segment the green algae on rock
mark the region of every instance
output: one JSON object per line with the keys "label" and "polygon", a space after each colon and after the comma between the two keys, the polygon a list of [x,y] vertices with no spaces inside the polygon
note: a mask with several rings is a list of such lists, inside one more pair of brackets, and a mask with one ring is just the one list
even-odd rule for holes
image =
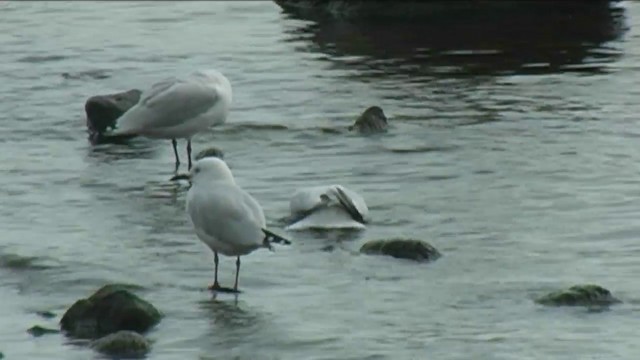
{"label": "green algae on rock", "polygon": [[427,242],[418,240],[406,239],[393,239],[389,240],[373,240],[366,243],[360,248],[360,252],[365,254],[380,255],[388,255],[397,258],[407,259],[422,262],[430,262],[435,260],[442,256],[440,252]]}
{"label": "green algae on rock", "polygon": [[35,325],[27,330],[27,332],[31,335],[35,337],[39,337],[48,334],[55,334],[60,332],[60,330],[56,329],[52,329],[43,327],[39,325]]}
{"label": "green algae on rock", "polygon": [[607,306],[622,302],[622,301],[614,297],[610,291],[598,285],[588,284],[584,285],[574,285],[567,289],[553,292],[539,298],[535,300],[536,303],[549,306]]}
{"label": "green algae on rock", "polygon": [[123,330],[105,336],[93,341],[90,346],[95,350],[101,353],[112,357],[121,358],[142,358],[150,351],[151,345],[149,341],[145,337],[134,331],[129,331]]}
{"label": "green algae on rock", "polygon": [[142,333],[154,326],[161,320],[162,315],[153,305],[137,296],[129,290],[130,286],[118,284],[110,284],[104,286],[88,298],[76,301],[65,313],[60,322],[61,328],[71,337],[87,339],[93,339],[122,330],[129,330]]}

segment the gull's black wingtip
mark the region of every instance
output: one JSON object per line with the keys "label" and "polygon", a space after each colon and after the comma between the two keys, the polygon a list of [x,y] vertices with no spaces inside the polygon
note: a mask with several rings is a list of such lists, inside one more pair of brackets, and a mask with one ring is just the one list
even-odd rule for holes
{"label": "gull's black wingtip", "polygon": [[263,240],[263,245],[271,250],[272,250],[271,242],[272,243],[276,243],[280,244],[291,245],[291,241],[266,229],[262,229],[262,230],[265,235],[264,239]]}

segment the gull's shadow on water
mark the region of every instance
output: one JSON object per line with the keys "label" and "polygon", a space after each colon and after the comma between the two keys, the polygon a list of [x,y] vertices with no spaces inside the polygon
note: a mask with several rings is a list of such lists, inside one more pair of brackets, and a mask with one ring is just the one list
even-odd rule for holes
{"label": "gull's shadow on water", "polygon": [[[538,74],[572,72],[596,73],[606,71],[606,65],[621,57],[621,51],[606,44],[620,38],[626,30],[625,9],[605,1],[540,1],[536,2],[502,1],[453,1],[408,2],[403,5],[387,5],[380,13],[346,19],[327,16],[327,11],[335,1],[323,2],[307,11],[284,5],[301,1],[281,0],[283,11],[288,18],[307,21],[286,24],[287,41],[299,44],[297,51],[322,53],[333,69],[360,70],[355,73],[351,71],[344,76],[375,80],[383,76],[403,76],[413,82],[420,81],[420,77],[438,77],[517,74]],[[412,13],[411,18],[385,16],[390,10],[399,9],[406,5],[405,14]]]}
{"label": "gull's shadow on water", "polygon": [[235,350],[239,347],[248,348],[258,348],[261,341],[269,341],[268,331],[264,328],[268,327],[268,322],[264,315],[254,310],[243,301],[239,301],[237,295],[223,294],[225,295],[214,294],[210,299],[198,302],[198,307],[205,318],[209,319],[211,325],[211,329],[210,333],[205,335],[207,339],[207,346],[216,351],[225,352],[231,350]]}
{"label": "gull's shadow on water", "polygon": [[[116,142],[96,144],[90,147],[87,155],[89,158],[98,160],[102,162],[107,162],[116,161],[124,159],[153,159],[157,153],[159,143],[152,140],[143,138],[133,138],[135,139],[123,140],[120,142]],[[168,141],[166,146],[170,146]]]}
{"label": "gull's shadow on water", "polygon": [[302,252],[309,251],[314,251],[332,252],[336,250],[341,250],[349,252],[353,252],[352,245],[364,236],[364,230],[358,229],[307,229],[292,231],[290,233],[296,234],[296,242],[301,249]]}

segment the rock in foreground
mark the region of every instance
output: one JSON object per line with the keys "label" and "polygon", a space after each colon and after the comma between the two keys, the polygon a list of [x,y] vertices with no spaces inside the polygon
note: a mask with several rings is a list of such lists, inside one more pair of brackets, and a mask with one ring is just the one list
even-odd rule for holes
{"label": "rock in foreground", "polygon": [[138,102],[141,94],[141,90],[133,89],[125,92],[103,95],[94,96],[88,99],[85,104],[85,110],[87,118],[87,126],[91,134],[103,134],[107,129],[115,127],[117,117],[118,118]]}
{"label": "rock in foreground", "polygon": [[433,261],[441,257],[441,253],[428,243],[420,240],[402,239],[394,239],[390,240],[375,240],[367,242],[360,248],[360,252],[365,254],[382,255],[388,255],[397,258],[407,259],[422,262],[428,262]]}
{"label": "rock in foreground", "polygon": [[142,358],[149,352],[151,345],[149,341],[143,336],[133,331],[118,331],[118,332],[105,336],[92,342],[91,347],[95,350],[109,356],[119,358]]}
{"label": "rock in foreground", "polygon": [[543,305],[554,306],[609,306],[617,303],[621,303],[621,301],[613,296],[609,290],[597,285],[592,285],[575,285],[566,290],[556,291],[536,299],[535,302]]}
{"label": "rock in foreground", "polygon": [[142,333],[154,326],[161,320],[161,314],[153,305],[129,291],[125,285],[110,284],[101,288],[89,298],[79,300],[68,309],[60,321],[61,327],[70,337],[89,339],[94,339],[122,330],[129,330]]}

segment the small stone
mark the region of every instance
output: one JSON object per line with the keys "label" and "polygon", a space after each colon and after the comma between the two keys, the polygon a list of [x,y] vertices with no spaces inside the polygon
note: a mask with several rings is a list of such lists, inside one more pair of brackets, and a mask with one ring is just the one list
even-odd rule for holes
{"label": "small stone", "polygon": [[599,307],[608,306],[622,302],[622,301],[614,297],[610,291],[598,285],[587,284],[585,285],[575,285],[567,289],[553,292],[535,300],[536,303],[549,306],[576,306]]}
{"label": "small stone", "polygon": [[55,334],[60,332],[60,330],[47,328],[37,325],[35,325],[27,330],[27,332],[31,335],[35,337],[39,337],[48,334]]}
{"label": "small stone", "polygon": [[371,106],[364,111],[358,118],[352,126],[348,127],[349,132],[355,130],[358,132],[365,134],[378,133],[386,131],[388,126],[387,118],[383,111],[380,107],[376,106]]}
{"label": "small stone", "polygon": [[50,311],[37,311],[36,314],[42,317],[48,319],[53,318],[57,315],[56,314]]}
{"label": "small stone", "polygon": [[422,262],[428,262],[433,261],[441,257],[441,253],[427,242],[418,240],[404,239],[394,239],[390,240],[377,240],[369,241],[360,248],[360,252],[365,254],[380,255],[388,255],[397,258],[407,259]]}
{"label": "small stone", "polygon": [[70,307],[63,316],[60,322],[61,328],[71,337],[87,339],[93,339],[122,330],[129,330],[142,333],[154,326],[161,320],[162,315],[152,304],[140,298],[129,290],[129,286],[117,284],[110,284],[103,287],[88,298],[79,300]]}
{"label": "small stone", "polygon": [[142,358],[150,351],[151,345],[149,341],[145,337],[134,331],[125,331],[123,330],[107,335],[92,342],[91,347],[95,350],[106,355],[118,358]]}
{"label": "small stone", "polygon": [[222,150],[216,147],[212,146],[201,151],[194,157],[196,161],[206,157],[216,157],[220,159],[224,159],[224,154]]}

